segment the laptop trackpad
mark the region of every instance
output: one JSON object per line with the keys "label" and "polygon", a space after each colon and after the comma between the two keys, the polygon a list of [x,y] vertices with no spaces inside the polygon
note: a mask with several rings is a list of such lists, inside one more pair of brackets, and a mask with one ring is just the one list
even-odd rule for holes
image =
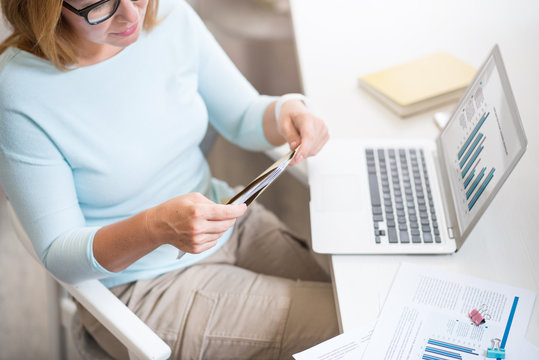
{"label": "laptop trackpad", "polygon": [[334,175],[328,174],[320,177],[316,183],[312,185],[314,191],[310,191],[313,197],[312,205],[314,205],[315,210],[336,212],[343,211],[357,211],[366,204],[362,201],[361,188],[361,176],[358,174]]}

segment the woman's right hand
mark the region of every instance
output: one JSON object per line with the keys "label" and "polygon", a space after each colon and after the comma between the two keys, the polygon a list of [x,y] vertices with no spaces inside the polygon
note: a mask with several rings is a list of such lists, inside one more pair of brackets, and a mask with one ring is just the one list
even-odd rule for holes
{"label": "woman's right hand", "polygon": [[247,208],[246,204],[236,205],[226,205],[216,204],[199,193],[191,193],[174,198],[148,210],[146,221],[148,229],[156,240],[163,244],[170,244],[185,252],[197,254],[207,250],[216,245],[219,238],[235,223],[236,219],[244,214]]}

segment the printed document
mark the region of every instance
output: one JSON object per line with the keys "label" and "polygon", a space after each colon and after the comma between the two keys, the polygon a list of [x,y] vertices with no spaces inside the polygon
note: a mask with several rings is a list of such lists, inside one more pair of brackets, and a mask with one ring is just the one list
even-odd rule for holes
{"label": "printed document", "polygon": [[330,339],[309,349],[293,355],[294,360],[354,360],[361,359],[373,332],[376,321],[373,321],[363,326]]}
{"label": "printed document", "polygon": [[[492,339],[500,339],[501,347],[506,349],[506,359],[514,359],[510,354],[518,355],[518,349],[525,337],[528,323],[532,313],[536,295],[531,291],[459,274],[446,272],[416,264],[403,263],[397,274],[363,359],[372,360],[404,360],[408,359],[441,360],[459,359],[457,360],[484,359],[488,347],[492,347]],[[479,325],[473,324],[468,315],[474,309],[480,309],[486,321]]]}

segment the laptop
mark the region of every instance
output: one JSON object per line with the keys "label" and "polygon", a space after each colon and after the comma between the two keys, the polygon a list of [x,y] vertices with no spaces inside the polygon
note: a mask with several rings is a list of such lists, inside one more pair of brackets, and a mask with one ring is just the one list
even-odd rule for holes
{"label": "laptop", "polygon": [[392,141],[382,140],[333,139],[317,156],[309,160],[310,207],[313,250],[319,253],[342,254],[436,254],[451,253],[458,250],[495,196],[526,150],[527,141],[499,49],[496,45],[461,98],[455,111],[444,128],[435,140]]}

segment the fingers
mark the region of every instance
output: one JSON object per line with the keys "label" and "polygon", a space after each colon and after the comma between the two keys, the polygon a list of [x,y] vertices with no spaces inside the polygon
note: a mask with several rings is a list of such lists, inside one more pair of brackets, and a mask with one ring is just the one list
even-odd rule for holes
{"label": "fingers", "polygon": [[200,253],[214,246],[219,238],[229,229],[234,225],[235,220],[217,221],[206,221],[200,220],[193,223],[182,232],[178,237],[179,243],[178,247],[182,250],[189,253]]}
{"label": "fingers", "polygon": [[189,207],[189,216],[195,219],[202,219],[215,221],[218,220],[224,220],[235,219],[243,215],[247,208],[245,204],[231,205],[217,204],[210,200],[200,193],[192,193],[182,196],[188,199]]}
{"label": "fingers", "polygon": [[190,253],[200,253],[209,249],[217,244],[217,240],[228,230],[234,225],[236,220],[230,220],[210,221],[204,220],[200,220],[194,223],[184,238],[186,239],[183,245],[183,250]]}
{"label": "fingers", "polygon": [[286,141],[290,146],[291,150],[295,149],[301,142],[301,138],[300,135],[297,130],[292,121],[282,121],[281,124],[281,133],[285,139]]}
{"label": "fingers", "polygon": [[169,202],[169,215],[168,228],[173,231],[169,234],[170,243],[185,252],[192,253],[201,253],[216,245],[218,239],[228,230],[233,226],[237,218],[243,215],[247,208],[245,204],[237,205],[223,205],[215,203],[199,193],[191,193],[176,198]]}
{"label": "fingers", "polygon": [[201,205],[195,210],[202,215],[197,218],[195,217],[191,224],[190,234],[192,237],[210,235],[208,242],[212,240],[214,235],[220,236],[234,225],[238,217],[242,216],[245,212],[247,207],[245,204],[237,205],[218,205],[215,204],[211,205]]}
{"label": "fingers", "polygon": [[305,158],[316,155],[329,140],[329,132],[323,121],[310,113],[304,113],[292,118],[293,125],[298,129],[301,139],[301,147],[298,153],[294,159],[292,165],[300,162]]}
{"label": "fingers", "polygon": [[182,251],[189,253],[196,254],[198,254],[210,249],[216,245],[218,241],[217,241],[220,236],[218,237],[213,238],[215,239],[209,239],[206,241],[195,242],[191,242],[184,244],[180,247]]}
{"label": "fingers", "polygon": [[192,222],[181,231],[177,233],[177,241],[180,243],[176,246],[187,253],[200,253],[216,245],[218,239],[228,230],[234,225],[236,219],[219,221],[210,221],[199,219]]}
{"label": "fingers", "polygon": [[247,208],[246,204],[232,205],[227,205],[219,204],[211,203],[213,204],[201,205],[196,209],[204,213],[203,217],[207,220],[212,221],[228,220],[235,219],[242,216],[245,212]]}
{"label": "fingers", "polygon": [[323,121],[308,110],[303,102],[291,100],[284,103],[281,112],[279,122],[279,132],[289,144],[292,151],[301,143],[301,148],[296,155],[291,165],[297,164],[307,157],[315,155],[319,152],[329,139],[328,129]]}
{"label": "fingers", "polygon": [[207,234],[222,234],[225,232],[235,224],[236,221],[237,220],[233,219],[231,220],[209,221],[205,221],[203,225],[204,229],[203,232]]}

